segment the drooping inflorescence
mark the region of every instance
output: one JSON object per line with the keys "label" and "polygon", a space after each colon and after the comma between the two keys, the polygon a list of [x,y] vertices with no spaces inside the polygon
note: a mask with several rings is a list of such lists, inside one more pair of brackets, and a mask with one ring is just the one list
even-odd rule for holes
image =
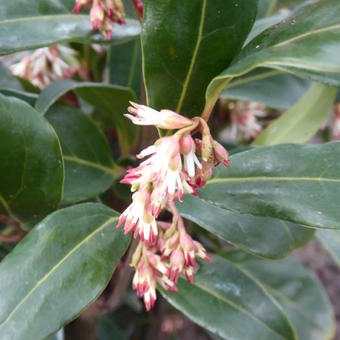
{"label": "drooping inflorescence", "polygon": [[[91,6],[90,13],[90,18],[92,25],[93,30],[98,30],[103,33],[107,40],[111,40],[113,26],[115,22],[119,24],[124,24],[126,23],[124,6],[122,0],[76,0],[74,11],[78,15],[82,9],[86,7]],[[143,15],[143,10],[144,8],[142,0],[133,0],[133,4],[138,18],[141,22]]]}
{"label": "drooping inflorescence", "polygon": [[265,105],[255,102],[243,102],[239,101],[237,102],[229,103],[228,108],[230,111],[231,127],[222,132],[221,139],[229,142],[242,141],[248,141],[257,137],[262,131],[264,127],[263,122],[260,120],[268,116],[268,112]]}
{"label": "drooping inflorescence", "polygon": [[[182,272],[189,283],[194,282],[194,274],[196,270],[196,258],[210,260],[209,255],[203,246],[189,235],[175,205],[176,200],[182,201],[183,194],[190,194],[197,195],[197,188],[203,187],[211,176],[214,168],[221,163],[230,167],[229,156],[225,148],[212,138],[208,125],[202,118],[197,117],[190,119],[169,110],[157,111],[145,106],[131,103],[127,116],[135,125],[153,125],[161,129],[165,129],[175,131],[171,136],[161,137],[152,145],[143,150],[137,157],[141,159],[146,158],[137,168],[129,169],[121,182],[130,185],[133,193],[131,205],[122,213],[119,220],[118,227],[124,226],[124,233],[133,232],[134,237],[140,237],[139,244],[133,256],[132,265],[136,271],[133,280],[133,287],[137,292],[138,296],[143,297],[147,311],[152,308],[156,299],[156,289],[157,283],[169,291],[177,291],[177,282]],[[171,223],[159,220],[160,211],[168,209],[173,215]],[[201,138],[193,138],[197,134]]]}
{"label": "drooping inflorescence", "polygon": [[65,78],[72,78],[79,68],[79,63],[76,57],[76,51],[68,47],[60,45],[53,45],[53,46],[37,49],[33,53],[29,53],[16,63],[9,66],[10,71],[15,75],[30,81],[34,85],[42,89],[48,85],[54,80]]}

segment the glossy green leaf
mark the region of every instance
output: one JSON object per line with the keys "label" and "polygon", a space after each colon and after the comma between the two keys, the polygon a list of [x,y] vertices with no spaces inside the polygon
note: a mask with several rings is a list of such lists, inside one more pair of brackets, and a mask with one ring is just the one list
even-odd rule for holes
{"label": "glossy green leaf", "polygon": [[31,94],[33,93],[26,92],[19,90],[14,89],[0,88],[0,93],[6,96],[10,97],[14,97],[24,101],[29,104],[29,105],[34,106],[36,101],[38,97],[36,94]]}
{"label": "glossy green leaf", "polygon": [[62,197],[63,177],[63,165],[61,151],[58,139],[53,129],[45,119],[29,105],[18,99],[0,95],[0,209],[26,223],[31,223],[39,220],[57,207]]}
{"label": "glossy green leaf", "polygon": [[240,339],[244,340],[257,339],[266,340],[287,339],[295,339],[294,333],[288,320],[274,299],[267,293],[262,285],[251,276],[228,260],[218,256],[214,256],[211,264],[203,263],[195,277],[195,283],[190,285],[181,277],[178,284],[179,292],[173,293],[161,290],[163,296],[173,305],[191,319],[214,334],[226,339]]}
{"label": "glossy green leaf", "polygon": [[282,11],[272,16],[263,18],[255,21],[254,25],[245,42],[244,45],[245,46],[256,37],[264,31],[270,27],[274,26],[275,25],[289,17],[292,13],[291,11]]}
{"label": "glossy green leaf", "polygon": [[327,340],[333,338],[335,331],[335,321],[331,305],[325,292],[322,287],[313,274],[295,261],[291,259],[287,259],[276,261],[265,260],[237,251],[231,251],[224,255],[235,264],[240,270],[244,270],[260,282],[268,294],[277,300],[293,326],[299,340]]}
{"label": "glossy green leaf", "polygon": [[144,73],[148,104],[157,109],[171,109],[189,116],[200,114],[204,106],[204,94],[207,86],[212,79],[227,67],[244,42],[255,20],[257,9],[257,0],[240,1],[236,0],[202,0],[196,1],[166,0],[162,1],[146,0],[145,6],[144,20],[142,34]]}
{"label": "glossy green leaf", "polygon": [[222,97],[239,100],[260,102],[271,108],[282,110],[288,109],[300,99],[310,86],[311,82],[281,71],[259,68],[249,73],[242,77],[236,78],[222,91]]}
{"label": "glossy green leaf", "polygon": [[334,230],[318,230],[316,234],[317,239],[320,241],[324,248],[331,256],[338,266],[340,266],[340,231]]}
{"label": "glossy green leaf", "polygon": [[258,8],[257,19],[259,19],[267,17],[272,15],[276,8],[278,0],[259,0],[258,3]]}
{"label": "glossy green leaf", "polygon": [[297,143],[303,143],[309,140],[315,135],[322,125],[326,123],[333,106],[334,100],[337,93],[337,89],[326,85],[316,83],[311,88],[294,106],[269,125],[256,139],[252,144],[257,146],[264,145],[271,145],[283,143],[288,143],[292,142]]}
{"label": "glossy green leaf", "polygon": [[297,75],[310,78],[314,80],[327,83],[336,86],[340,86],[340,61],[338,57],[340,49],[340,2],[336,0],[321,0],[313,5],[308,6],[303,10],[298,11],[295,15],[270,28],[258,36],[247,45],[235,59],[230,67],[218,76],[214,78],[207,88],[205,114],[210,112],[224,87],[235,77],[240,76],[258,67],[265,67],[288,71]]}
{"label": "glossy green leaf", "polygon": [[[280,258],[288,255],[295,249],[304,245],[313,237],[315,231],[290,222],[270,217],[256,216],[252,214],[248,214],[225,208],[225,206],[216,203],[213,196],[209,199],[202,198],[202,194],[200,192],[200,198],[189,196],[185,197],[183,203],[177,205],[179,211],[182,216],[194,222],[215,235],[243,250],[267,258]],[[225,190],[227,196],[227,189]]]}
{"label": "glossy green leaf", "polygon": [[117,263],[127,248],[129,240],[121,231],[116,229],[118,214],[101,204],[87,203],[60,210],[50,215],[35,227],[0,264],[0,293],[3,298],[0,301],[0,338],[5,340],[9,339],[30,340],[42,339],[53,333],[75,317],[101,293],[107,284]]}
{"label": "glossy green leaf", "polygon": [[292,144],[258,148],[236,154],[231,157],[232,166],[228,168],[221,166],[216,169],[213,177],[199,194],[200,199],[228,212],[253,216],[278,218],[312,228],[340,229],[340,210],[338,204],[340,197],[340,142],[334,142],[321,145],[297,145]]}
{"label": "glossy green leaf", "polygon": [[[0,55],[4,55],[23,50],[32,49],[58,43],[63,43],[72,41],[84,43],[105,43],[104,37],[99,33],[93,33],[89,16],[85,14],[76,15],[71,11],[75,3],[73,0],[11,0],[11,1],[0,1]],[[140,31],[139,23],[134,20],[129,20],[127,25],[115,25],[112,34],[111,43],[120,43],[134,38],[139,35]]]}
{"label": "glossy green leaf", "polygon": [[141,98],[142,78],[142,61],[141,44],[140,39],[136,39],[127,43],[114,46],[110,47],[109,52],[108,62],[110,83],[127,87],[133,89],[135,93],[137,98]]}
{"label": "glossy green leaf", "polygon": [[35,106],[38,111],[44,114],[60,97],[69,91],[73,90],[78,95],[88,103],[101,112],[108,120],[112,122],[112,127],[116,128],[123,149],[126,150],[134,143],[137,131],[134,125],[129,122],[129,120],[124,117],[130,100],[135,100],[135,95],[129,88],[118,86],[99,83],[79,82],[68,80],[60,80],[54,82],[49,86],[43,90],[37,101]]}
{"label": "glossy green leaf", "polygon": [[74,108],[62,105],[54,105],[47,113],[46,118],[54,128],[59,138],[62,147],[65,171],[65,175],[63,199],[64,203],[73,203],[97,196],[105,191],[111,186],[116,175],[115,168],[107,141],[105,137],[93,121],[80,111]]}
{"label": "glossy green leaf", "polygon": [[19,82],[16,78],[16,77],[12,75],[4,64],[0,62],[0,88],[6,88],[10,89],[21,90],[22,88]]}

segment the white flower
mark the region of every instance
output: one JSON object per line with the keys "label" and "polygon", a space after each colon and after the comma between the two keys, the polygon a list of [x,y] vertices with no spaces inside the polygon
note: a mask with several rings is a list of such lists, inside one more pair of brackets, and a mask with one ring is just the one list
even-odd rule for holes
{"label": "white flower", "polygon": [[131,120],[134,124],[139,125],[153,125],[159,128],[164,129],[178,129],[193,125],[191,120],[180,115],[175,112],[169,110],[165,110],[157,111],[153,109],[146,106],[137,104],[133,102],[130,102],[131,106],[128,108],[129,114],[124,115]]}

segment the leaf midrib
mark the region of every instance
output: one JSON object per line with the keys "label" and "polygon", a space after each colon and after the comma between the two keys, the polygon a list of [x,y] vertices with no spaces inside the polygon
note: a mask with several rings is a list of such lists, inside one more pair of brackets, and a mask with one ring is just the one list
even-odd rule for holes
{"label": "leaf midrib", "polygon": [[236,80],[230,83],[230,85],[225,88],[227,90],[247,84],[253,82],[277,76],[282,74],[284,72],[277,70],[273,70],[275,71],[268,71],[261,74],[256,75],[252,76],[249,76],[245,78]]}
{"label": "leaf midrib", "polygon": [[208,181],[206,185],[216,184],[221,183],[231,183],[254,182],[295,182],[293,181],[300,182],[298,181],[305,182],[321,182],[340,183],[340,179],[333,178],[311,177],[275,177],[271,176],[267,177],[261,176],[256,176],[252,177],[244,177],[222,178],[214,178]]}
{"label": "leaf midrib", "polygon": [[1,20],[0,21],[0,25],[7,24],[29,21],[44,20],[51,20],[51,18],[58,19],[75,18],[73,19],[80,18],[78,19],[85,18],[89,18],[89,16],[84,14],[77,15],[73,14],[51,14],[49,15],[41,15],[31,16],[16,18]]}
{"label": "leaf midrib", "polygon": [[245,308],[233,302],[227,298],[216,292],[206,287],[195,282],[194,285],[195,286],[200,289],[213,296],[217,299],[222,301],[229,305],[240,312],[246,315],[257,322],[265,326],[270,332],[275,334],[284,339],[284,337],[274,329],[273,329],[260,319],[259,319]]}
{"label": "leaf midrib", "polygon": [[336,25],[332,25],[314,30],[313,31],[309,31],[299,35],[286,40],[272,46],[272,47],[277,48],[279,48],[288,44],[313,35],[322,33],[334,30],[340,29],[340,24],[334,24]]}
{"label": "leaf midrib", "polygon": [[30,297],[36,290],[40,286],[51,276],[53,272],[54,272],[74,253],[79,249],[87,242],[98,233],[102,231],[112,223],[120,218],[116,216],[107,220],[107,221],[92,232],[74,247],[60,260],[35,284],[32,288],[20,301],[13,309],[12,311],[4,321],[0,323],[0,330],[10,320],[17,311]]}
{"label": "leaf midrib", "polygon": [[200,46],[202,40],[205,17],[207,2],[207,0],[203,0],[201,15],[197,39],[193,53],[193,54],[189,67],[188,72],[184,81],[181,93],[176,110],[176,112],[180,112],[180,111],[182,107],[187,90],[190,82],[194,66],[196,62],[197,57]]}
{"label": "leaf midrib", "polygon": [[113,168],[105,167],[107,166],[101,165],[84,159],[78,158],[80,157],[70,156],[64,155],[63,157],[65,161],[67,161],[75,163],[86,166],[100,170],[115,177],[116,177],[116,174]]}

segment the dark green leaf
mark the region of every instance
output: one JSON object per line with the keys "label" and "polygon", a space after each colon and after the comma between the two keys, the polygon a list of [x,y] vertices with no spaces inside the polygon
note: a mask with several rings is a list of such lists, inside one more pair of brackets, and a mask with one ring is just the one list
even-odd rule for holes
{"label": "dark green leaf", "polygon": [[287,259],[276,261],[265,260],[240,252],[227,252],[225,255],[239,268],[245,271],[257,279],[261,283],[264,288],[281,306],[295,330],[299,340],[327,340],[333,338],[335,331],[335,321],[331,305],[322,287],[312,273],[296,262],[291,259]]}
{"label": "dark green leaf", "polygon": [[52,83],[51,85],[44,89],[36,103],[36,109],[44,114],[60,97],[69,91],[74,90],[79,96],[98,110],[108,119],[112,122],[112,124],[116,129],[123,148],[126,150],[134,143],[137,129],[122,115],[127,112],[127,108],[130,100],[135,100],[135,96],[131,90],[131,89],[123,87],[98,83],[78,82],[70,80],[60,80]]}
{"label": "dark green leaf", "polygon": [[338,204],[340,197],[340,141],[321,145],[279,145],[271,147],[263,147],[239,153],[231,157],[232,166],[228,168],[221,166],[216,169],[213,177],[199,193],[201,200],[205,201],[219,209],[224,210],[231,214],[238,214],[262,217],[278,218],[312,228],[319,228],[340,229],[340,210]]}
{"label": "dark green leaf", "polygon": [[38,97],[36,94],[31,94],[33,93],[26,92],[19,90],[14,89],[0,88],[0,93],[10,97],[15,97],[26,102],[32,106],[34,106],[36,101]]}
{"label": "dark green leaf", "polygon": [[110,47],[109,52],[109,56],[108,60],[110,83],[127,87],[133,89],[136,94],[137,98],[141,98],[142,78],[142,57],[141,52],[140,39],[136,39],[127,43],[114,46]]}
{"label": "dark green leaf", "polygon": [[259,0],[258,3],[258,8],[257,19],[260,19],[272,15],[276,8],[277,4],[277,0]]}
{"label": "dark green leaf", "polygon": [[63,177],[63,165],[61,151],[58,139],[53,129],[45,119],[29,105],[18,99],[0,95],[0,209],[4,209],[9,214],[14,216],[23,222],[30,223],[39,220],[57,207],[62,197]]}
{"label": "dark green leaf", "polygon": [[288,71],[300,76],[306,77],[336,86],[340,86],[340,61],[338,57],[340,49],[340,2],[336,0],[321,0],[315,4],[306,7],[292,16],[262,33],[249,43],[234,60],[231,66],[213,80],[207,89],[205,113],[208,114],[211,110],[224,87],[235,77],[240,76],[258,67],[265,67]]}
{"label": "dark green leaf", "polygon": [[289,322],[276,302],[254,278],[228,260],[218,256],[214,256],[211,264],[202,264],[195,278],[195,283],[190,285],[181,277],[178,284],[179,292],[173,293],[161,290],[163,296],[173,305],[198,324],[224,339],[237,339],[248,340],[259,339],[263,340],[286,339],[295,339],[293,331]]}
{"label": "dark green leaf", "polygon": [[0,62],[0,88],[3,89],[3,88],[10,89],[21,90],[22,88],[18,80],[9,72],[7,68],[4,64]]}
{"label": "dark green leaf", "polygon": [[[191,196],[186,196],[183,203],[177,205],[182,216],[194,222],[219,237],[248,252],[270,258],[278,258],[286,256],[296,248],[300,247],[307,243],[314,235],[314,231],[290,222],[268,217],[256,216],[225,208],[224,205],[216,204],[213,196],[208,200],[202,197],[198,198]],[[227,189],[225,189],[226,194],[227,196]]]}
{"label": "dark green leaf", "polygon": [[146,0],[145,7],[142,41],[144,61],[144,73],[148,104],[157,109],[167,108],[191,116],[201,113],[204,105],[204,93],[211,79],[227,67],[244,42],[255,20],[257,9],[257,0],[240,1],[230,0],[202,0],[196,1],[166,0],[162,1]]}
{"label": "dark green leaf", "polygon": [[[33,49],[44,46],[64,42],[62,43],[73,41],[86,43],[101,42],[105,42],[104,37],[99,33],[93,33],[92,30],[89,15],[76,15],[71,12],[76,1],[70,0],[12,0],[0,2],[0,55],[5,55],[22,50]],[[139,35],[140,31],[139,23],[134,20],[129,20],[127,25],[120,25],[116,24],[113,29],[111,43],[120,43],[134,38]]]}
{"label": "dark green leaf", "polygon": [[277,24],[290,16],[293,13],[290,11],[282,11],[275,15],[268,17],[263,18],[259,20],[256,20],[254,25],[246,40],[244,44],[244,46],[246,45],[261,33],[270,27],[271,27]]}
{"label": "dark green leaf", "polygon": [[56,331],[75,317],[101,293],[107,284],[118,261],[125,251],[130,240],[121,231],[116,229],[118,214],[112,210],[100,204],[87,203],[57,211],[49,216],[36,226],[0,264],[0,293],[3,298],[0,301],[0,339],[6,339],[31,340],[42,339]]}
{"label": "dark green leaf", "polygon": [[303,143],[310,140],[327,121],[330,113],[333,107],[334,100],[338,89],[325,85],[316,83],[310,89],[296,104],[272,123],[259,135],[253,143],[253,145],[259,146],[264,145],[271,145],[283,143]]}
{"label": "dark green leaf", "polygon": [[302,97],[303,94],[307,91],[311,84],[311,82],[292,75],[281,72],[282,71],[259,68],[242,77],[236,79],[229,84],[226,89],[222,91],[222,96],[228,99],[234,99],[248,101],[254,101],[263,103],[269,107],[281,110],[284,110],[289,108]]}
{"label": "dark green leaf", "polygon": [[78,202],[99,195],[108,189],[112,184],[115,177],[115,166],[113,162],[108,144],[105,137],[92,120],[80,111],[71,107],[60,105],[54,105],[47,113],[46,118],[54,128],[59,138],[62,147],[65,170],[65,175],[63,199],[65,203]]}

